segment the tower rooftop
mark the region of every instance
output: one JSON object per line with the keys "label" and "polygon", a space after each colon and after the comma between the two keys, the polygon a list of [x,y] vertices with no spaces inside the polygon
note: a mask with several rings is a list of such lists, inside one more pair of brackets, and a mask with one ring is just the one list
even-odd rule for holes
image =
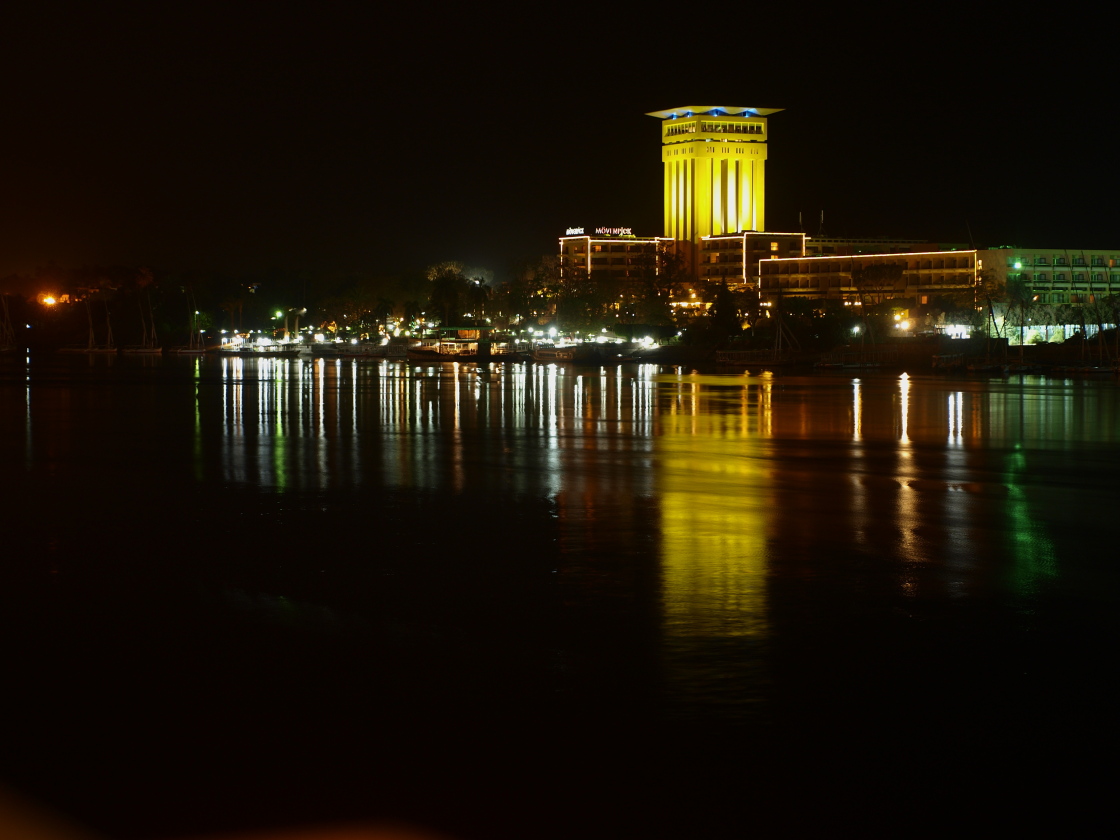
{"label": "tower rooftop", "polygon": [[683,117],[703,115],[743,117],[764,117],[785,109],[777,108],[760,108],[740,106],[701,105],[693,105],[646,113],[647,115],[664,120]]}

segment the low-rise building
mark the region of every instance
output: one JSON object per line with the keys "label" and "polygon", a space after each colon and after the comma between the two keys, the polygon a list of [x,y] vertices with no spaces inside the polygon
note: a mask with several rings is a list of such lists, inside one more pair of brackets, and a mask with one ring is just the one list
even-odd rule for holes
{"label": "low-rise building", "polygon": [[980,266],[977,250],[961,251],[901,252],[895,253],[765,259],[760,261],[759,289],[762,300],[789,297],[836,300],[851,304],[876,303],[895,298],[913,299],[916,304],[928,304],[936,296],[959,292],[975,286]]}
{"label": "low-rise building", "polygon": [[667,237],[643,237],[634,235],[631,228],[613,228],[599,227],[588,229],[586,234],[583,228],[569,228],[567,234],[559,238],[560,264],[561,278],[571,277],[573,271],[585,272],[585,276],[594,281],[622,280],[640,277],[645,272],[656,269],[659,252],[673,249],[675,241]]}
{"label": "low-rise building", "polygon": [[805,256],[844,256],[868,254],[918,253],[936,251],[965,250],[970,247],[965,243],[943,243],[920,239],[859,238],[814,236],[806,238]]}
{"label": "low-rise building", "polygon": [[701,284],[722,283],[734,290],[758,288],[758,268],[760,259],[798,257],[805,255],[806,235],[798,233],[742,231],[737,233],[702,236],[699,246],[696,275]]}
{"label": "low-rise building", "polygon": [[1112,295],[1120,295],[1120,248],[1108,249],[1042,249],[1007,247],[1000,247],[978,252],[983,269],[991,271],[996,282],[1004,283],[1010,280],[1020,280],[1028,286],[1037,304],[1085,304]]}
{"label": "low-rise building", "polygon": [[[1120,249],[1045,249],[1002,247],[987,249],[936,250],[919,253],[905,252],[765,259],[760,262],[759,291],[764,300],[779,296],[830,299],[856,303],[869,299],[911,298],[918,304],[929,303],[934,296],[959,292],[976,284],[982,272],[1001,287],[1012,281],[1022,281],[1037,304],[1085,304],[1112,295],[1120,295]],[[884,269],[868,271],[871,266],[902,266],[897,274]]]}

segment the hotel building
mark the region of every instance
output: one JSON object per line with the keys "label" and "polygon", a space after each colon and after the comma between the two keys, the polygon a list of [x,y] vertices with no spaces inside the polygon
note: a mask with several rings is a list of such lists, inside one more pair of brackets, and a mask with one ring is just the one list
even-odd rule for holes
{"label": "hotel building", "polygon": [[584,228],[569,228],[565,236],[559,238],[561,278],[570,277],[573,271],[582,271],[592,280],[622,280],[639,277],[645,272],[657,269],[658,255],[661,251],[673,249],[675,242],[669,237],[636,237],[630,228],[616,228],[598,227],[589,229],[587,234]]}
{"label": "hotel building", "polygon": [[990,269],[997,281],[1002,282],[1011,279],[1018,279],[1027,283],[1037,303],[1052,304],[1076,304],[1091,303],[1103,297],[1120,294],[1120,249],[1027,249],[1005,247],[979,252],[985,269]]}
{"label": "hotel building", "polygon": [[694,105],[648,113],[663,122],[661,127],[664,194],[664,232],[667,237],[692,244],[695,249],[706,236],[765,230],[765,163],[767,155],[767,116],[782,110],[738,106]]}
{"label": "hotel building", "polygon": [[[835,300],[851,303],[874,303],[893,298],[909,298],[920,304],[927,304],[936,296],[959,292],[975,285],[983,252],[969,251],[941,251],[831,256],[806,256],[798,258],[762,259],[759,265],[759,294],[764,301],[790,297]],[[902,266],[898,277],[888,285],[856,284],[860,270],[878,265]]]}
{"label": "hotel building", "polygon": [[[976,284],[981,272],[989,272],[994,281],[1001,285],[1010,280],[1021,280],[1028,285],[1035,302],[1043,304],[1087,304],[1106,296],[1120,294],[1120,251],[1088,250],[995,248],[991,249],[951,250],[767,259],[760,261],[759,291],[763,298],[796,297],[839,300],[854,303],[870,295],[880,299],[911,299],[918,304],[929,304],[935,296],[960,292]],[[903,265],[900,277],[888,288],[858,289],[852,278],[858,270],[877,264]]]}
{"label": "hotel building", "polygon": [[[1108,295],[1120,295],[1120,251],[1010,248],[974,249],[964,244],[880,238],[811,237],[801,233],[765,231],[765,168],[768,136],[767,117],[782,110],[720,105],[693,105],[648,113],[661,121],[664,204],[664,236],[639,238],[626,228],[571,229],[560,240],[561,275],[578,269],[594,280],[637,278],[658,264],[657,254],[674,248],[684,257],[686,268],[699,284],[722,283],[735,290],[756,289],[765,301],[779,296],[838,300],[850,303],[907,298],[919,305],[974,287],[984,271],[998,283],[1017,278],[1027,282],[1036,302],[1049,304],[1088,303]],[[900,266],[888,288],[858,288],[852,276],[879,263]]]}
{"label": "hotel building", "polygon": [[736,291],[757,288],[759,261],[766,258],[789,258],[805,256],[807,237],[800,233],[771,233],[752,231],[744,231],[737,233],[703,236],[699,244],[695,273],[701,283],[721,283]]}

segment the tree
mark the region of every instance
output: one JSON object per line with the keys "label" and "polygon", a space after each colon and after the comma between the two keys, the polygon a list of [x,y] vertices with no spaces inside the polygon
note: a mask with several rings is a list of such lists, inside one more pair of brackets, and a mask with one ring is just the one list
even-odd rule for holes
{"label": "tree", "polygon": [[742,331],[742,314],[734,295],[724,283],[720,283],[715,290],[712,303],[708,311],[708,320],[710,331],[716,340],[722,341],[739,336]]}
{"label": "tree", "polygon": [[1029,320],[1034,301],[1034,297],[1029,283],[1023,275],[1009,275],[1005,283],[1001,296],[1006,305],[1007,321],[1009,325],[1019,327],[1019,348],[1020,362],[1023,358],[1023,350],[1025,327]]}
{"label": "tree", "polygon": [[597,331],[606,325],[608,308],[612,305],[612,294],[607,284],[592,280],[586,270],[582,267],[566,268],[558,294],[555,298],[555,313],[558,324],[563,330],[584,332]]}
{"label": "tree", "polygon": [[462,320],[462,314],[467,301],[469,282],[462,272],[462,264],[455,262],[445,262],[429,268],[427,275],[429,280],[428,297],[428,311],[437,313],[442,325],[448,326]]}

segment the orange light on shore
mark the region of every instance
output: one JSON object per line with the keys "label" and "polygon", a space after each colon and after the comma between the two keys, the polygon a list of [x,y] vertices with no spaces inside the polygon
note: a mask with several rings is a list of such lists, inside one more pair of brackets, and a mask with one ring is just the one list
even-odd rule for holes
{"label": "orange light on shore", "polygon": [[45,305],[51,306],[56,305],[57,301],[55,297],[50,295],[46,295],[41,298],[41,302]]}

